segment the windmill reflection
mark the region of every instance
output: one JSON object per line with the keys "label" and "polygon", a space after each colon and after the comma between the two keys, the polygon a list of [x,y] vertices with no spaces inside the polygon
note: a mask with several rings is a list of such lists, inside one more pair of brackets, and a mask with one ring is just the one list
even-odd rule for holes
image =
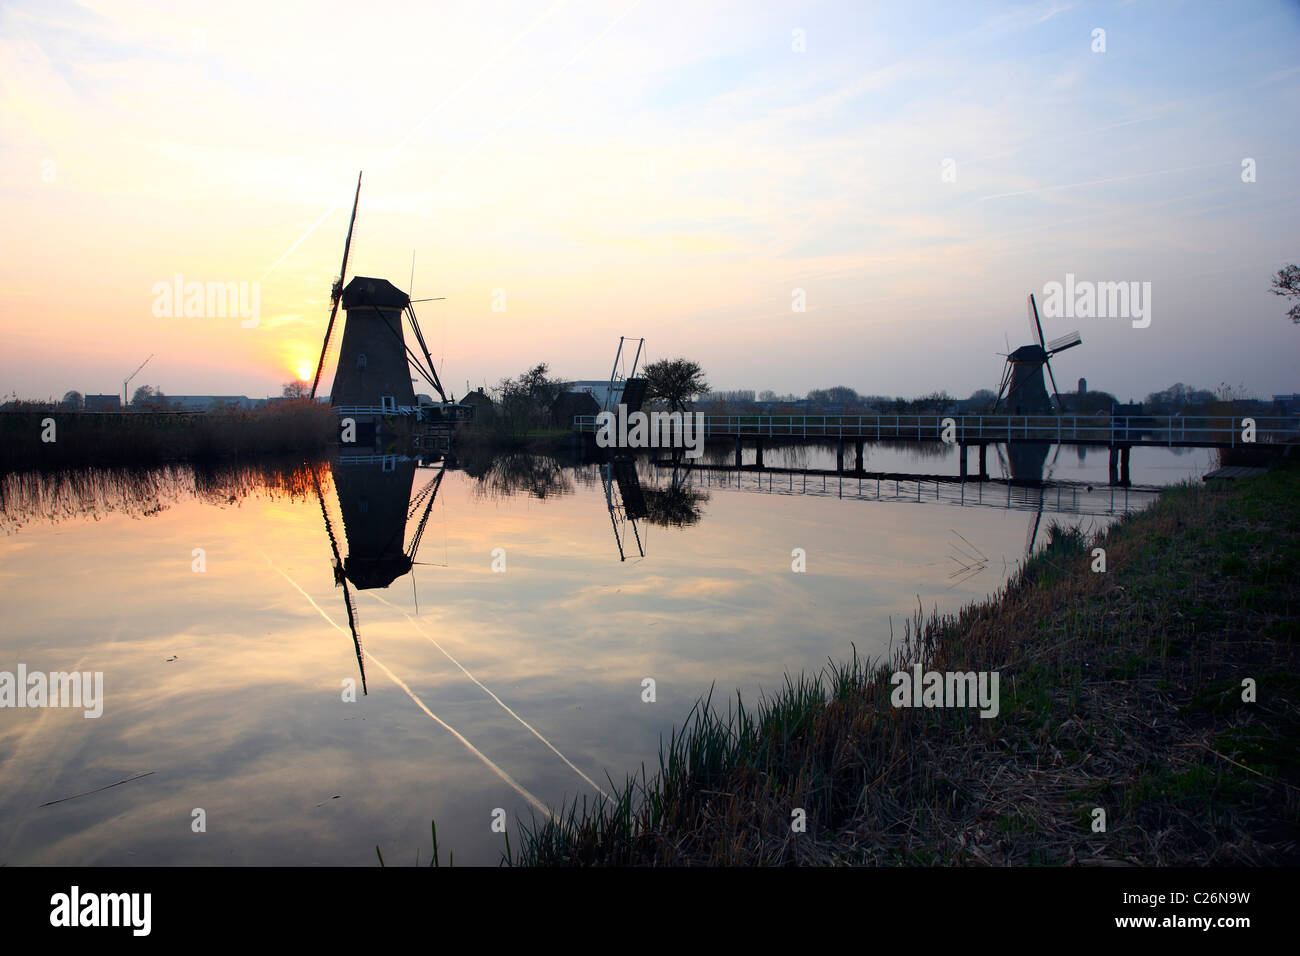
{"label": "windmill reflection", "polygon": [[[401,456],[359,456],[341,458],[330,464],[347,546],[346,558],[341,556],[337,537],[318,478],[315,487],[331,548],[335,585],[343,590],[344,602],[362,681],[363,693],[368,693],[355,603],[349,585],[361,590],[389,587],[394,581],[412,571],[431,511],[446,470],[442,465],[413,499],[411,495],[418,461]],[[409,543],[406,539],[406,525],[424,507]]]}

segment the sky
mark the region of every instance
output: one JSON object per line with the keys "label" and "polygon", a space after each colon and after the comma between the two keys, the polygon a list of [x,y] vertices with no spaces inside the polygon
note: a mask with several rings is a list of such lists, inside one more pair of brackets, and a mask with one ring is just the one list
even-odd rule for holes
{"label": "sky", "polygon": [[[416,298],[421,327],[446,386],[456,395],[543,362],[568,380],[608,377],[620,335],[644,337],[647,357],[696,359],[713,387],[797,393],[844,383],[868,394],[914,395],[998,387],[1005,351],[1031,341],[1025,299],[1055,283],[1137,282],[1150,296],[1145,319],[1121,315],[1043,316],[1047,339],[1078,329],[1084,342],[1053,361],[1056,380],[1135,398],[1177,382],[1266,396],[1300,391],[1300,332],[1268,285],[1275,271],[1300,259],[1300,2],[758,3],[562,2],[177,3],[44,0],[0,3],[0,393],[33,398],[114,391],[150,355],[131,387],[149,383],[170,394],[274,394],[317,362],[359,170],[365,171],[347,275],[383,276]],[[182,283],[239,284],[258,306],[251,320],[162,301],[179,276]]]}

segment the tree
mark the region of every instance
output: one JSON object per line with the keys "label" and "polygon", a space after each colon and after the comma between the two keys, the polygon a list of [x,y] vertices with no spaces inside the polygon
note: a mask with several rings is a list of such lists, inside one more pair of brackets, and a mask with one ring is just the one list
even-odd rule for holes
{"label": "tree", "polygon": [[548,424],[551,409],[558,397],[568,389],[568,384],[562,380],[550,378],[548,364],[540,363],[516,378],[503,378],[498,386],[493,389],[496,405],[495,426],[501,431],[511,436],[519,436],[531,429],[544,427]]}
{"label": "tree", "polygon": [[308,398],[310,393],[309,387],[305,382],[298,380],[292,380],[283,384],[282,393],[283,398],[291,400],[300,400]]}
{"label": "tree", "polygon": [[63,397],[62,404],[77,410],[84,408],[84,399],[81,393],[75,390],[69,390]]}
{"label": "tree", "polygon": [[133,394],[131,402],[132,405],[151,406],[166,404],[166,397],[160,388],[154,386],[142,385],[137,388]]}
{"label": "tree", "polygon": [[667,403],[672,411],[685,412],[689,403],[709,393],[710,389],[704,378],[703,370],[696,362],[683,358],[659,360],[646,366],[643,373],[647,381],[647,398],[662,400]]}
{"label": "tree", "polygon": [[[1283,268],[1279,270],[1272,281],[1272,287],[1269,291],[1278,296],[1300,298],[1300,266],[1289,264]],[[1300,302],[1290,308],[1287,314],[1294,323],[1300,324]]]}

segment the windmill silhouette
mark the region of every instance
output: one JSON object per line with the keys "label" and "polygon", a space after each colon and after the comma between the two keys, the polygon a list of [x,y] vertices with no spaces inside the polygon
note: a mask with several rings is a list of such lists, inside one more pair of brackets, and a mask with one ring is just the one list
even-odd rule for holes
{"label": "windmill silhouette", "polygon": [[[1036,339],[1036,344],[1025,345],[1008,354],[994,407],[996,413],[1006,401],[1006,410],[1012,414],[1035,415],[1048,415],[1061,412],[1061,401],[1050,363],[1052,356],[1080,344],[1082,340],[1078,330],[1050,341],[1045,340],[1034,297],[1031,293],[1028,298],[1028,315],[1031,333]],[[1054,407],[1047,394],[1043,374],[1045,368],[1050,379],[1056,402]]]}
{"label": "windmill silhouette", "polygon": [[[350,584],[358,590],[385,588],[423,562],[416,561],[432,508],[446,472],[442,466],[412,500],[410,493],[413,482],[415,461],[408,459],[402,462],[391,456],[371,471],[363,465],[345,464],[335,481],[348,549],[346,559],[342,556],[318,476],[312,475],[331,550],[334,584],[341,588],[362,682],[363,694],[368,694],[356,607]],[[423,512],[408,545],[403,545],[407,523],[422,506]]]}
{"label": "windmill silhouette", "polygon": [[[356,276],[344,285],[359,201],[361,177],[359,173],[339,274],[332,285],[330,314],[310,393],[314,401],[331,346],[340,304],[345,314],[342,342],[330,398],[332,405],[376,408],[393,413],[415,409],[416,402],[410,370],[414,370],[438,393],[451,418],[468,417],[443,388],[414,311],[410,295],[383,278]],[[402,321],[404,316],[422,353],[418,355],[405,341]],[[418,301],[439,301],[441,297]]]}

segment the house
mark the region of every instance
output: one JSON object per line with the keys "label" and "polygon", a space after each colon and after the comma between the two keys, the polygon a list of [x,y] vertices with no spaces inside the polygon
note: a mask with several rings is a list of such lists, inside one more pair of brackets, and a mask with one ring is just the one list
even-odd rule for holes
{"label": "house", "polygon": [[588,392],[566,392],[559,395],[554,402],[551,409],[552,421],[556,427],[571,427],[576,416],[594,416],[599,414],[602,410],[594,395]]}
{"label": "house", "polygon": [[91,412],[118,412],[122,411],[121,397],[115,394],[106,395],[102,394],[88,394],[84,395],[84,411]]}

